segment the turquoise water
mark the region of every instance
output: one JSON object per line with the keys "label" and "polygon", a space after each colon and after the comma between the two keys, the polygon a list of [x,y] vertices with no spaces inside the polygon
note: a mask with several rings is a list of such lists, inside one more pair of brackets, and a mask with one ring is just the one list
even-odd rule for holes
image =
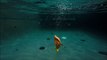
{"label": "turquoise water", "polygon": [[[106,22],[107,18],[106,19],[107,12],[107,8],[106,10],[107,4],[106,0],[82,0],[84,1],[78,0],[73,1],[71,0],[29,0],[31,1],[25,0],[1,0],[0,9],[1,7],[0,16],[0,60],[107,60],[107,31],[106,26],[107,26]],[[61,46],[58,53],[56,53],[56,51],[54,43],[54,35],[56,35],[60,38],[63,45],[64,46]]]}
{"label": "turquoise water", "polygon": [[[106,37],[102,36],[103,35],[93,34],[91,31],[79,29],[63,30],[58,29],[56,30],[49,30],[41,29],[35,26],[34,20],[33,22],[25,21],[24,22],[19,20],[19,21],[12,20],[10,21],[7,22],[9,23],[3,24],[4,29],[6,29],[6,31],[4,30],[2,30],[1,44],[0,47],[1,51],[0,58],[2,60],[54,60],[56,58],[56,60],[105,60],[107,59],[106,55],[100,54],[97,52],[102,51],[107,51],[107,44]],[[60,37],[62,42],[63,46],[61,46],[60,50],[56,56],[56,52],[54,44],[54,39],[53,41],[54,34]],[[38,49],[42,46],[46,48],[43,50]],[[12,25],[17,24],[16,26],[17,26],[15,30]],[[47,40],[48,36],[50,39],[51,40]],[[63,37],[66,37],[66,39],[61,38]],[[11,25],[8,24],[13,23],[15,23]],[[7,25],[9,29],[7,31]],[[99,32],[94,32],[97,33]],[[86,41],[81,41],[84,40]],[[3,21],[2,23],[4,23]]]}

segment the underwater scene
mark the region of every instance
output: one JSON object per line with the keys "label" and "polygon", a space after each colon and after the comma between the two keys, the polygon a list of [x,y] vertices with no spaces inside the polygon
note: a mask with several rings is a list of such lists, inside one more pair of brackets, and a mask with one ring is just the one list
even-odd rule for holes
{"label": "underwater scene", "polygon": [[107,0],[0,0],[0,60],[107,60]]}

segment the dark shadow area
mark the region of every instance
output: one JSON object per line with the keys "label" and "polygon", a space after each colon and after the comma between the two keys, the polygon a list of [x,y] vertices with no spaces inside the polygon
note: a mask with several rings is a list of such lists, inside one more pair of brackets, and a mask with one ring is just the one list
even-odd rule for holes
{"label": "dark shadow area", "polygon": [[102,55],[106,55],[107,57],[107,52],[103,51],[99,51],[98,53]]}
{"label": "dark shadow area", "polygon": [[42,46],[38,49],[40,50],[44,50],[45,48],[46,47]]}
{"label": "dark shadow area", "polygon": [[[25,20],[27,21],[23,20],[15,20],[11,19],[9,20],[0,20],[0,42],[6,41],[7,40],[12,38],[12,39],[20,37],[36,29],[37,25],[37,22],[35,21],[31,21]],[[1,44],[2,44],[3,43],[1,43]]]}
{"label": "dark shadow area", "polygon": [[[106,19],[107,13],[89,13],[87,14],[74,14],[76,15],[69,14],[65,15],[67,14],[61,15],[62,16],[58,21],[57,18],[54,18],[58,15],[43,14],[40,15],[41,18],[42,16],[40,23],[40,28],[46,30],[66,30],[64,31],[68,30],[72,30],[70,31],[77,29],[77,30],[81,30],[88,31],[88,32],[93,34],[96,35],[101,36],[99,37],[103,36],[102,37],[107,39],[106,37],[107,35],[107,17]],[[58,16],[60,16],[59,14]]]}
{"label": "dark shadow area", "polygon": [[[42,20],[40,22],[40,27],[45,29],[49,29],[50,27],[50,29],[59,28],[65,29],[80,28],[95,29],[97,29],[97,31],[100,30],[106,32],[107,28],[106,30],[107,23],[106,19],[107,21],[106,15],[107,17],[107,13],[91,13],[89,14],[81,14],[77,15],[67,14],[62,15],[64,16],[60,15],[56,15],[46,14],[41,14],[40,16]],[[60,18],[58,21],[57,18]],[[73,18],[71,17],[74,16]]]}
{"label": "dark shadow area", "polygon": [[[106,19],[107,13],[107,2],[103,2],[98,4],[93,4],[86,6],[88,5],[82,6],[80,7],[82,8],[75,8],[71,10],[70,9],[68,10],[64,10],[64,13],[62,14],[60,14],[60,11],[57,5],[50,5],[47,7],[43,8],[39,8],[38,5],[42,4],[46,4],[47,3],[43,0],[39,0],[34,2],[29,2],[22,0],[12,0],[6,3],[4,3],[0,2],[0,10],[1,8],[0,17],[0,31],[1,35],[0,38],[1,40],[5,40],[9,38],[11,37],[9,36],[15,36],[13,35],[18,36],[23,35],[23,32],[28,31],[30,30],[28,29],[37,29],[41,28],[39,29],[50,30],[67,30],[80,29],[89,30],[89,31],[94,33],[95,34],[97,32],[102,34],[100,35],[107,35],[107,17]],[[38,11],[37,10],[38,14],[35,13],[35,14],[24,12],[18,12],[21,10],[33,12],[36,12],[35,8],[36,9],[40,10],[42,11]],[[77,11],[85,11],[85,13],[77,13]],[[39,26],[39,28],[37,28],[35,27]],[[12,20],[14,21],[11,21]]]}
{"label": "dark shadow area", "polygon": [[[86,10],[85,11],[87,10],[87,14],[86,12],[84,13],[78,14],[80,13],[72,13],[72,10],[65,10],[70,12],[68,13],[66,13],[60,14],[57,8],[58,7],[53,6],[53,8],[49,7],[52,9],[47,8],[49,9],[45,10],[40,14],[39,15],[40,20],[41,18],[40,23],[40,28],[43,29],[57,30],[55,29],[63,30],[65,30],[69,29],[67,30],[77,29],[81,29],[88,30],[88,31],[93,33],[94,34],[98,33],[100,36],[100,34],[102,35],[106,35],[107,37],[107,17],[106,19],[107,13],[107,2],[101,2],[103,3],[88,5],[87,7],[87,5],[82,9],[78,11]],[[75,8],[73,12],[76,12],[78,9],[76,11]],[[47,12],[50,11],[52,12]],[[47,13],[44,13],[45,12]]]}

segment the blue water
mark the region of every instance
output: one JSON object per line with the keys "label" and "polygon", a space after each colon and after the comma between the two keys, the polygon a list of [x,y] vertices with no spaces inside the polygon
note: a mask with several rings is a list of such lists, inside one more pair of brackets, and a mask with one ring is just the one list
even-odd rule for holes
{"label": "blue water", "polygon": [[[0,60],[107,60],[107,32],[106,25],[107,27],[106,20],[107,11],[106,7],[107,5],[106,0],[82,0],[84,1],[78,0],[73,1],[71,0],[52,0],[54,1],[48,0],[29,0],[31,1],[23,0],[1,0],[0,5],[1,10],[0,19]],[[64,46],[61,46],[58,53],[56,53],[56,51],[54,43],[54,35],[56,35],[60,38],[63,45]]]}
{"label": "blue water", "polygon": [[[33,26],[34,20],[33,22],[29,22],[30,27],[31,28],[27,29],[28,25],[25,25],[29,23],[27,21],[23,23],[23,22],[19,20],[20,21],[10,20],[12,21],[2,25],[4,26],[2,27],[6,27],[5,30],[7,27],[7,26],[9,27],[8,31],[2,30],[2,37],[0,48],[1,50],[0,55],[0,59],[3,60],[54,60],[56,57],[56,60],[87,60],[105,60],[107,59],[106,55],[100,54],[97,52],[102,51],[107,51],[107,42],[105,37],[104,39],[104,36],[97,35],[85,30],[80,29],[66,30],[59,30],[61,29],[53,30],[44,30],[39,28],[34,25]],[[53,41],[54,34],[60,37],[63,45],[60,49],[57,55],[56,56],[56,52],[54,44],[54,39]],[[8,24],[12,23],[11,22],[17,23],[17,26],[15,31],[13,28],[13,24],[9,26]],[[42,46],[46,48],[43,50],[38,49]],[[66,37],[66,39],[62,39],[62,37]],[[50,40],[47,40],[47,38],[50,38]],[[81,41],[81,40],[85,40],[86,41]],[[4,23],[3,21],[2,23]],[[20,30],[17,30],[18,29]],[[12,32],[14,33],[11,33]]]}

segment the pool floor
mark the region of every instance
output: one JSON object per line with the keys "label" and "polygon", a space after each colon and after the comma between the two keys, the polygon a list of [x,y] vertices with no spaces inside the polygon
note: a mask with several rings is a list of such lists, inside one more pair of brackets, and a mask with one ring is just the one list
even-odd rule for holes
{"label": "pool floor", "polygon": [[[0,59],[3,60],[107,60],[107,55],[105,54],[101,54],[98,52],[102,51],[107,52],[107,41],[103,38],[96,35],[90,33],[86,31],[78,30],[70,30],[72,31],[68,30],[67,31],[65,30],[46,30],[38,29],[34,31],[30,31],[24,34],[17,37],[11,36],[15,38],[10,38],[6,40],[8,41],[2,41],[0,47],[1,51],[0,49]],[[59,51],[57,55],[56,53],[55,46],[54,47],[54,42],[53,38],[55,34],[56,35],[59,36],[63,45],[63,47],[62,45]],[[41,50],[40,47],[42,46],[45,48]],[[48,39],[49,38],[51,39]]]}

